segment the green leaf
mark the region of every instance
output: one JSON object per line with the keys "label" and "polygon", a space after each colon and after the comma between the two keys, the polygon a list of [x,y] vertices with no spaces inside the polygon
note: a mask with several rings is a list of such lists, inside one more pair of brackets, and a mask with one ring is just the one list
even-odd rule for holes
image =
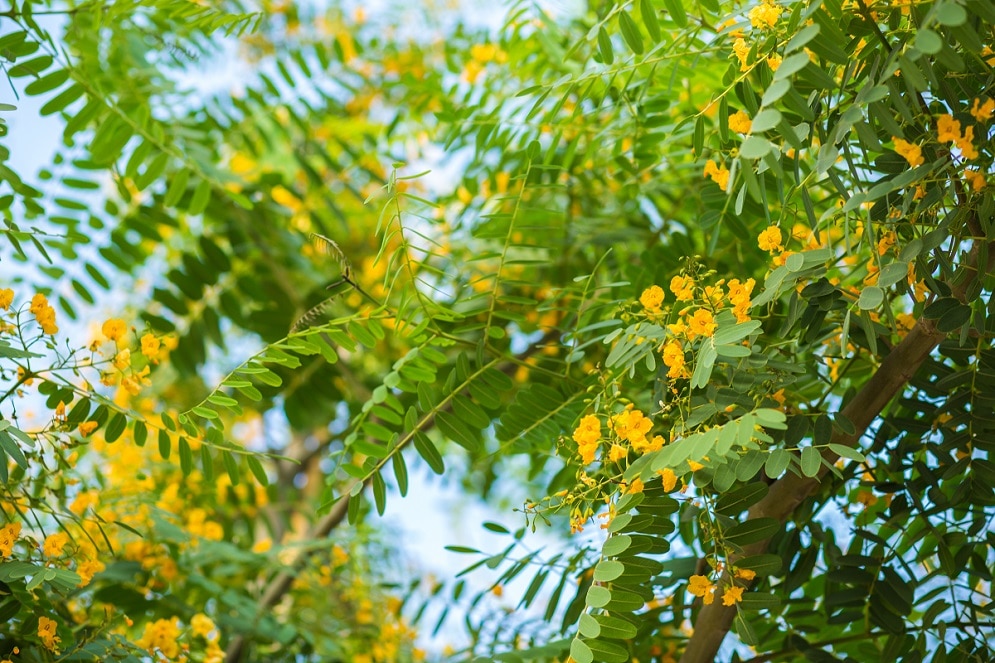
{"label": "green leaf", "polygon": [[[5,430],[0,430],[0,448],[15,461],[23,470],[28,468],[28,462],[16,440]],[[3,470],[6,474],[7,469],[6,465],[7,461],[6,456],[2,460],[4,465]]]}
{"label": "green leaf", "polygon": [[736,568],[753,570],[759,576],[766,576],[776,574],[780,571],[783,564],[780,556],[772,554],[761,554],[742,558],[735,563]]}
{"label": "green leaf", "polygon": [[628,12],[624,10],[618,13],[619,23],[623,38],[631,50],[637,55],[644,53],[644,46],[642,38],[637,25]]}
{"label": "green leaf", "polygon": [[773,128],[779,124],[782,118],[781,113],[775,109],[763,109],[752,119],[751,126],[751,132],[756,133],[761,133]]}
{"label": "green leaf", "polygon": [[413,441],[416,451],[436,474],[443,474],[445,468],[443,458],[434,444],[426,434],[419,432],[415,433]]}
{"label": "green leaf", "polygon": [[780,530],[781,526],[780,522],[772,518],[756,518],[736,525],[726,531],[723,537],[726,543],[742,546],[763,541],[770,538]]}
{"label": "green leaf", "polygon": [[858,450],[851,447],[839,444],[829,444],[829,449],[838,455],[838,456],[859,462],[866,462],[866,457]]}
{"label": "green leaf", "polygon": [[946,2],[935,7],[933,15],[937,21],[942,25],[950,27],[955,27],[964,24],[967,20],[967,12],[961,5],[954,2]]}
{"label": "green leaf", "polygon": [[662,36],[655,8],[651,0],[638,0],[639,11],[641,20],[647,29],[649,35],[654,42],[659,42]]}
{"label": "green leaf", "polygon": [[720,514],[732,516],[748,508],[762,499],[767,495],[769,488],[766,483],[758,481],[744,485],[734,491],[719,496],[716,504],[715,511]]}
{"label": "green leaf", "polygon": [[759,136],[749,136],[743,142],[740,148],[740,156],[746,159],[759,159],[766,155],[775,147],[771,142],[764,138]]}
{"label": "green leaf", "polygon": [[804,447],[801,453],[800,464],[803,475],[810,478],[817,476],[821,466],[822,456],[818,449],[811,446]]}
{"label": "green leaf", "polygon": [[224,465],[231,481],[232,485],[238,485],[240,481],[238,466],[232,453],[226,450],[222,450],[222,456]]}
{"label": "green leaf", "polygon": [[603,26],[599,28],[597,36],[598,46],[602,57],[602,61],[607,65],[611,65],[614,61],[614,56],[613,49],[609,35]]}
{"label": "green leaf", "polygon": [[861,292],[858,301],[858,307],[862,310],[869,310],[878,308],[884,300],[884,292],[881,287],[873,286],[866,286]]}
{"label": "green leaf", "polygon": [[595,568],[594,577],[595,581],[602,582],[609,582],[621,576],[625,569],[624,565],[621,562],[612,560],[602,560]]}
{"label": "green leaf", "polygon": [[158,435],[158,446],[160,455],[164,460],[169,458],[171,450],[171,442],[169,434],[164,430],[160,428]]}
{"label": "green leaf", "polygon": [[615,535],[608,538],[603,546],[602,553],[603,557],[614,557],[622,553],[630,547],[632,542],[631,536],[624,535]]}
{"label": "green leaf", "polygon": [[461,422],[456,416],[448,412],[438,412],[436,415],[436,424],[440,432],[448,438],[455,442],[469,451],[473,452],[479,450],[481,446],[480,441],[476,435],[469,430],[465,423]]}
{"label": "green leaf", "polygon": [[245,458],[249,469],[260,485],[265,486],[269,486],[269,478],[262,464],[256,456],[252,455],[247,455]]}
{"label": "green leaf", "polygon": [[180,436],[178,443],[178,452],[181,470],[184,475],[189,475],[192,470],[192,451],[188,441],[185,436]]}
{"label": "green leaf", "polygon": [[107,443],[111,443],[119,439],[125,430],[127,425],[127,420],[125,416],[119,412],[114,414],[107,424],[104,429],[104,437]]}
{"label": "green leaf", "polygon": [[683,28],[687,26],[688,22],[688,18],[682,0],[664,0],[664,4],[670,17],[679,28]]}
{"label": "green leaf", "polygon": [[604,614],[600,614],[593,617],[600,627],[600,636],[604,638],[609,638],[623,640],[635,638],[638,632],[636,626],[630,622],[615,616]]}
{"label": "green leaf", "polygon": [[586,597],[586,606],[594,608],[602,608],[610,602],[612,593],[607,587],[592,585],[588,590]]}

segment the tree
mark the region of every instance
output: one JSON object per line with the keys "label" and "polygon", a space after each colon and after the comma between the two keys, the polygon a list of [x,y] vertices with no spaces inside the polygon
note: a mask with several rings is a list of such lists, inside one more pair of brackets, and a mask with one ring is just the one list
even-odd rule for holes
{"label": "tree", "polygon": [[[3,14],[0,45],[13,91],[43,98],[42,113],[62,117],[64,149],[33,183],[3,150],[5,261],[27,266],[0,295],[4,310],[1,445],[7,461],[0,544],[6,635],[26,660],[93,656],[404,661],[424,656],[413,644],[418,591],[391,592],[368,528],[426,467],[482,499],[519,503],[524,523],[501,552],[465,550],[474,574],[498,589],[520,576],[529,580],[516,605],[538,612],[502,615],[483,593],[468,602],[469,660],[682,661],[737,660],[986,660],[991,647],[993,541],[991,232],[992,4],[984,1],[683,3],[597,3],[559,18],[530,3],[514,3],[498,28],[480,30],[411,7],[398,17],[265,3],[257,14],[178,1],[121,5],[20,5]],[[153,282],[92,338],[60,339],[57,324],[115,283]],[[235,39],[254,71],[244,88],[207,95],[183,87],[181,77]],[[564,533],[559,549],[531,549],[528,534],[539,527]],[[24,412],[34,380],[52,415],[32,422]],[[454,576],[430,600],[463,603],[465,586]],[[279,443],[252,435],[247,423],[277,421]],[[315,612],[342,616],[331,629],[311,619]],[[444,174],[430,177],[409,163],[429,163]]]}

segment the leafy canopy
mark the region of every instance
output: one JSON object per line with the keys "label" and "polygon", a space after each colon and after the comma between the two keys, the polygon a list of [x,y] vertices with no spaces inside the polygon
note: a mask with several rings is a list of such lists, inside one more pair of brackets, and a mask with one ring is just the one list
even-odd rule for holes
{"label": "leafy canopy", "polygon": [[[993,486],[992,218],[993,6],[985,0],[732,2],[672,0],[593,4],[560,16],[525,1],[507,6],[499,25],[484,30],[415,6],[375,15],[280,2],[253,8],[172,0],[138,3],[26,2],[0,14],[0,55],[15,100],[33,97],[60,125],[60,148],[40,174],[18,172],[18,156],[0,144],[3,276],[0,291],[0,510],[1,655],[18,660],[122,659],[414,661],[430,656],[416,646],[416,627],[470,636],[458,660],[550,661],[873,660],[985,660],[992,646]],[[453,548],[473,559],[466,570],[431,587],[391,575],[374,518],[429,472],[502,509],[515,502],[524,528],[485,525],[510,541],[500,552]],[[235,51],[248,74],[234,89],[206,94],[183,81]],[[130,288],[129,303],[104,320],[94,311]],[[564,535],[537,549],[529,537],[539,527]],[[476,594],[461,576],[470,573],[490,589]]]}

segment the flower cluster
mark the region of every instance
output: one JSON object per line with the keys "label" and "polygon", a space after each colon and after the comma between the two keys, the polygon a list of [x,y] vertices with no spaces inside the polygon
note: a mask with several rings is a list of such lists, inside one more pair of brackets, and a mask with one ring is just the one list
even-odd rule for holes
{"label": "flower cluster", "polygon": [[29,310],[34,316],[37,322],[42,329],[43,333],[50,335],[54,335],[58,332],[58,328],[56,324],[55,312],[54,308],[50,305],[45,295],[38,293],[32,298]]}
{"label": "flower cluster", "polygon": [[719,166],[713,159],[706,162],[704,169],[704,177],[712,179],[724,192],[727,189],[730,175],[730,171],[724,166]]}
{"label": "flower cluster", "polygon": [[745,111],[741,110],[728,117],[728,125],[730,130],[742,134],[749,134],[752,127],[752,121],[749,115]]}
{"label": "flower cluster", "polygon": [[[702,602],[707,606],[714,602],[717,586],[705,575],[692,575],[689,580],[687,591],[693,595],[702,598]],[[727,585],[722,596],[723,605],[732,606],[742,601],[742,597],[745,587],[732,584]],[[750,582],[756,577],[755,571],[747,569],[736,569],[735,578]]]}

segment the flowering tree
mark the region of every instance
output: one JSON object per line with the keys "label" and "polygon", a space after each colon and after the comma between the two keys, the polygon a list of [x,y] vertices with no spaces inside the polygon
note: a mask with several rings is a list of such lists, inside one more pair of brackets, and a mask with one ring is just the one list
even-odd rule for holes
{"label": "flowering tree", "polygon": [[[41,114],[61,118],[63,146],[37,178],[16,171],[16,155],[0,145],[4,231],[0,396],[2,655],[14,661],[114,655],[120,659],[412,661],[428,656],[415,644],[419,593],[388,586],[376,532],[366,528],[425,471],[448,475],[470,496],[516,504],[523,523],[499,552],[457,548],[491,590],[474,596],[456,576],[428,589],[444,613],[434,630],[461,628],[444,611],[461,605],[471,643],[455,660],[606,661],[984,659],[992,647],[993,367],[990,244],[995,9],[983,0],[919,2],[599,2],[562,17],[529,3],[513,3],[500,23],[484,31],[411,6],[383,15],[264,2],[257,13],[170,0],[146,4],[21,4],[0,16],[0,48],[13,91],[42,98]],[[238,52],[249,74],[244,87],[207,94],[184,86],[184,73],[206,67],[218,44]],[[129,306],[88,329],[74,318],[115,283],[139,284]],[[563,534],[557,548],[535,549],[529,535],[538,527]]]}

